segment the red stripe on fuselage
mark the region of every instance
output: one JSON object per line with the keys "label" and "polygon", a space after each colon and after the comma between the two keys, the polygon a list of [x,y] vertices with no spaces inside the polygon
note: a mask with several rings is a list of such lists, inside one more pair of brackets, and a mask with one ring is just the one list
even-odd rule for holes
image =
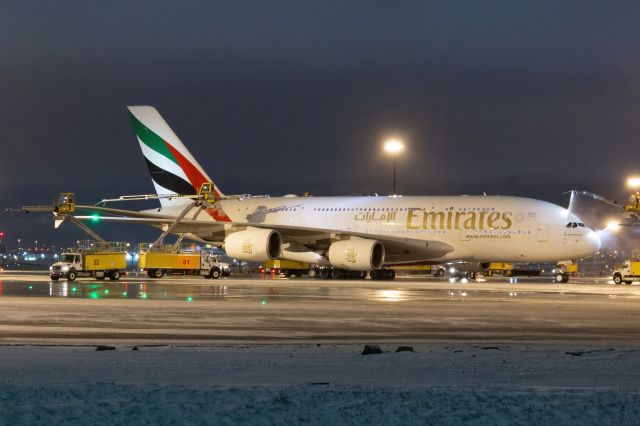
{"label": "red stripe on fuselage", "polygon": [[207,214],[209,214],[215,221],[222,222],[231,222],[230,218],[221,207],[217,206],[214,207],[206,209]]}

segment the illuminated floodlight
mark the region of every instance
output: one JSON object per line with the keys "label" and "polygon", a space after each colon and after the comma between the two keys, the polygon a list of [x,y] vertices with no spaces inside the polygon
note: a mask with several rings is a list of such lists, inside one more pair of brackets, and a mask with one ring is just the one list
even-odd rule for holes
{"label": "illuminated floodlight", "polygon": [[607,223],[607,225],[606,229],[613,232],[617,232],[620,228],[620,224],[616,221],[612,220]]}
{"label": "illuminated floodlight", "polygon": [[640,177],[634,176],[633,177],[629,177],[627,180],[627,186],[635,189],[640,188]]}
{"label": "illuminated floodlight", "polygon": [[384,144],[384,151],[394,156],[401,152],[404,148],[404,144],[398,139],[388,139]]}

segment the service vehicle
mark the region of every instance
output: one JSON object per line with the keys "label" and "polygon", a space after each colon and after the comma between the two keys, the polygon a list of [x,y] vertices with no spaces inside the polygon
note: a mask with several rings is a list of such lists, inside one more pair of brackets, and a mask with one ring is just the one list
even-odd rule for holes
{"label": "service vehicle", "polygon": [[616,269],[613,274],[613,280],[615,284],[620,284],[624,282],[626,284],[630,284],[634,281],[640,281],[640,260],[630,260],[622,263],[621,267]]}
{"label": "service vehicle", "polygon": [[166,275],[174,274],[191,275],[202,275],[207,279],[225,277],[231,275],[231,267],[228,263],[222,262],[222,257],[205,250],[195,251],[187,251],[174,245],[154,245],[143,243],[140,247],[138,266],[141,271],[145,271],[150,278],[161,278]]}
{"label": "service vehicle", "polygon": [[92,277],[98,279],[110,278],[112,280],[119,280],[122,275],[126,275],[126,268],[127,264],[126,253],[126,249],[130,244],[121,242],[87,241],[79,241],[76,249],[66,251],[59,256],[59,260],[50,267],[50,277],[53,281],[57,281],[62,278],[72,282],[78,277]]}
{"label": "service vehicle", "polygon": [[268,260],[264,262],[260,268],[260,274],[268,274],[277,275],[281,274],[287,277],[295,276],[300,277],[304,274],[308,274],[310,266],[309,263],[276,259],[274,260]]}
{"label": "service vehicle", "polygon": [[484,274],[485,276],[502,275],[508,277],[512,275],[513,265],[512,263],[500,262],[489,263],[489,266],[485,269]]}
{"label": "service vehicle", "polygon": [[435,265],[414,264],[410,265],[406,265],[394,266],[393,269],[397,272],[407,275],[420,274],[435,274],[433,269]]}
{"label": "service vehicle", "polygon": [[488,267],[484,271],[484,275],[487,276],[501,275],[507,277],[530,276],[538,276],[542,273],[541,269],[534,267],[528,264],[520,263],[494,262],[496,263],[489,263]]}
{"label": "service vehicle", "polygon": [[570,276],[577,276],[578,267],[576,262],[569,260],[566,261],[559,261],[556,265],[552,272],[555,281],[561,283],[567,283]]}

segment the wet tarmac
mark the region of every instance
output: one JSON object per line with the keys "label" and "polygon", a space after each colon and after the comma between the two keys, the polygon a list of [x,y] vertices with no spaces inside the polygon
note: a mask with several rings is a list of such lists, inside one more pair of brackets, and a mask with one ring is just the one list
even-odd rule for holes
{"label": "wet tarmac", "polygon": [[462,340],[503,341],[595,341],[640,342],[640,328],[636,326],[640,313],[640,285],[613,285],[608,278],[575,280],[568,284],[553,283],[550,278],[492,278],[482,282],[453,281],[428,277],[401,277],[394,281],[289,279],[266,276],[238,276],[216,280],[206,280],[202,277],[170,277],[158,280],[132,276],[119,281],[80,279],[74,282],[51,281],[46,273],[0,272],[0,341],[11,343],[79,343],[128,342],[147,344],[174,342],[202,344],[233,342],[357,342],[375,339],[389,341]]}

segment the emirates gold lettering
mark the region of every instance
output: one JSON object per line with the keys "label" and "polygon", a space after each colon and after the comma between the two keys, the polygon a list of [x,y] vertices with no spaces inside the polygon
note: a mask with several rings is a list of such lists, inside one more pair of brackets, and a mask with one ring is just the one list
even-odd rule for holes
{"label": "emirates gold lettering", "polygon": [[[427,210],[416,208],[410,208],[406,210],[406,217],[404,227],[408,230],[416,230],[420,229],[429,230],[482,230],[487,229],[492,230],[499,229],[506,230],[511,228],[513,224],[513,212],[503,212],[483,210],[481,211],[458,211],[448,210],[444,211],[432,210]],[[396,225],[397,212],[390,212],[363,211],[355,214],[354,221],[373,222],[381,222],[387,225]]]}
{"label": "emirates gold lettering", "polygon": [[411,209],[407,211],[405,228],[409,230],[423,229],[428,230],[480,230],[489,229],[493,230],[498,229],[510,229],[513,224],[511,212],[483,211],[478,212],[472,211],[465,212],[463,211],[424,211],[416,209]]}
{"label": "emirates gold lettering", "polygon": [[352,248],[345,251],[345,260],[349,263],[356,263],[358,257],[356,252],[354,248]]}

